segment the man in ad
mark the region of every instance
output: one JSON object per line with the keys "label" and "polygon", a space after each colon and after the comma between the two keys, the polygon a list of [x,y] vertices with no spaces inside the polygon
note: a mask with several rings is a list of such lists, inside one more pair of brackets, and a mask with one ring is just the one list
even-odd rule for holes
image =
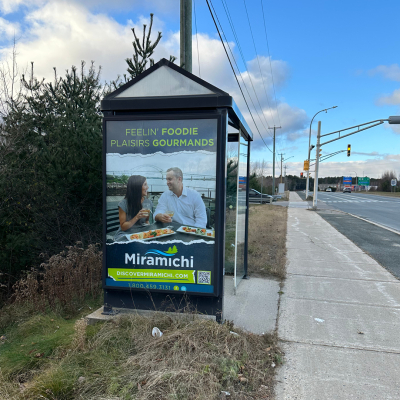
{"label": "man in ad", "polygon": [[166,179],[169,190],[163,193],[160,198],[154,214],[156,220],[164,223],[168,223],[172,221],[172,215],[174,221],[181,223],[181,224],[200,228],[206,228],[207,222],[207,215],[205,205],[198,192],[183,185],[183,174],[180,168],[174,167],[167,170]]}

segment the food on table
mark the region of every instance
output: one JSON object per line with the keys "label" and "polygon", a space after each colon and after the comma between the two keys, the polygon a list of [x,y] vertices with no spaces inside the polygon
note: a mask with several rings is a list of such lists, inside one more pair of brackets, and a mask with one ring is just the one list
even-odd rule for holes
{"label": "food on table", "polygon": [[191,227],[187,226],[182,226],[182,227],[178,229],[178,231],[187,233],[192,234],[204,236],[215,238],[215,231],[210,229],[198,228]]}
{"label": "food on table", "polygon": [[156,237],[160,237],[160,236],[174,233],[174,231],[168,228],[163,228],[165,229],[159,229],[147,231],[145,232],[135,233],[129,236],[130,240],[148,239]]}

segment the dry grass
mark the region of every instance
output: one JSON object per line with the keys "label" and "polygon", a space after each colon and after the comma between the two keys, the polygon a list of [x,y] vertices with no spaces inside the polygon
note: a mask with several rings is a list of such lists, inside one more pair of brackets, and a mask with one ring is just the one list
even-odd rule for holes
{"label": "dry grass", "polygon": [[287,221],[287,208],[285,207],[268,204],[264,205],[251,205],[249,211],[248,266],[248,273],[253,276],[266,277],[273,276],[283,280],[286,276],[286,243]]}
{"label": "dry grass", "polygon": [[28,303],[35,304],[36,309],[45,312],[48,307],[54,311],[75,312],[81,305],[86,296],[97,297],[102,293],[101,283],[102,261],[102,254],[97,245],[90,245],[85,249],[81,247],[79,242],[74,246],[69,246],[68,250],[51,257],[48,262],[41,265],[39,269],[33,269],[28,273],[26,277],[17,282],[14,286],[14,294],[12,299],[15,303],[20,304]]}
{"label": "dry grass", "polygon": [[[15,287],[15,302],[0,310],[0,399],[11,400],[101,400],[196,400],[223,399],[222,391],[230,392],[230,400],[251,400],[272,399],[276,367],[282,362],[283,356],[278,347],[276,335],[256,335],[236,329],[230,321],[221,325],[214,321],[199,319],[190,315],[186,318],[176,318],[160,313],[147,317],[137,315],[125,316],[101,325],[87,326],[85,320],[71,317],[78,306],[82,307],[85,296],[96,296],[100,293],[101,253],[94,245],[84,250],[78,245],[53,258],[38,271],[33,271]],[[286,208],[272,205],[250,207],[249,272],[253,275],[263,276],[270,275],[284,277],[286,221]],[[156,326],[163,332],[162,338],[153,338],[150,331]]]}
{"label": "dry grass", "polygon": [[[122,316],[115,320],[94,326],[88,326],[82,322],[76,322],[75,332],[69,336],[69,340],[54,350],[53,354],[43,358],[29,374],[14,373],[10,370],[6,375],[0,375],[0,398],[7,400],[70,400],[74,399],[89,400],[107,399],[124,400],[200,400],[221,399],[221,391],[230,392],[229,400],[251,400],[272,399],[275,371],[283,358],[274,335],[256,335],[236,329],[229,323],[221,325],[214,321],[195,318],[173,318],[161,313],[156,313],[150,317],[136,315]],[[5,351],[10,351],[10,345],[20,349],[20,344],[15,342],[18,336],[15,331],[5,346]],[[151,331],[155,325],[163,332],[162,338],[152,338]],[[42,337],[46,342],[53,334],[49,332]]]}
{"label": "dry grass", "polygon": [[[85,379],[80,385],[75,385],[73,391],[73,399],[96,399],[104,397],[116,396],[121,399],[153,400],[188,399],[218,399],[222,390],[231,393],[230,399],[270,399],[272,395],[274,369],[273,365],[281,360],[281,356],[276,347],[275,337],[269,336],[258,336],[238,331],[239,335],[230,334],[232,326],[218,324],[212,321],[197,319],[177,320],[161,314],[156,314],[151,318],[139,316],[126,316],[113,323],[104,324],[94,337],[88,341],[87,350],[77,352],[70,357],[68,370],[83,357],[86,357],[86,370],[81,372]],[[162,338],[156,339],[151,336],[151,330],[156,325],[163,333]],[[46,385],[41,382],[39,395],[45,391]],[[101,378],[96,375],[102,369]],[[96,357],[101,354],[101,358]]]}

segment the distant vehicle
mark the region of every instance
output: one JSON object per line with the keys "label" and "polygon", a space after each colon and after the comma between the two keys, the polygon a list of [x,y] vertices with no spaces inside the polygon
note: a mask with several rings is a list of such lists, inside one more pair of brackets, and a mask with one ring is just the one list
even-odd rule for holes
{"label": "distant vehicle", "polygon": [[249,201],[251,202],[255,202],[266,203],[270,201],[269,199],[272,197],[272,201],[276,201],[276,200],[273,196],[266,194],[262,194],[256,190],[254,189],[249,189]]}
{"label": "distant vehicle", "polygon": [[350,187],[346,187],[343,189],[343,193],[351,193],[351,188]]}
{"label": "distant vehicle", "polygon": [[330,188],[326,188],[326,192],[332,192],[332,189]]}

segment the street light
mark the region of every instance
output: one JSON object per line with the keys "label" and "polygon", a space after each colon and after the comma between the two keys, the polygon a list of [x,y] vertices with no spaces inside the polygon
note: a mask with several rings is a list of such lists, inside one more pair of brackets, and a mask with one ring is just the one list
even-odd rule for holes
{"label": "street light", "polygon": [[[371,121],[361,124],[347,128],[321,135],[321,121],[318,122],[318,129],[316,151],[316,162],[315,173],[314,188],[313,205],[313,209],[316,210],[317,208],[318,179],[319,159],[319,154],[321,147],[325,145],[344,138],[349,136],[382,124],[387,121],[390,124],[400,124],[400,116],[391,116],[387,119],[383,119]],[[338,133],[339,137],[327,141],[321,144],[321,138],[327,136]],[[343,135],[340,134],[344,131],[350,130],[353,129],[357,129],[350,133]]]}
{"label": "street light", "polygon": [[[311,150],[316,146],[312,146],[311,148],[311,127],[314,119],[316,115],[320,114],[319,113],[324,111],[327,112],[327,110],[337,108],[337,106],[334,106],[332,107],[318,111],[313,117],[310,124],[309,134],[309,138],[308,157],[308,163],[310,166],[310,156]],[[309,192],[309,170],[310,172],[309,168],[307,172],[306,191],[306,199],[308,198]]]}

